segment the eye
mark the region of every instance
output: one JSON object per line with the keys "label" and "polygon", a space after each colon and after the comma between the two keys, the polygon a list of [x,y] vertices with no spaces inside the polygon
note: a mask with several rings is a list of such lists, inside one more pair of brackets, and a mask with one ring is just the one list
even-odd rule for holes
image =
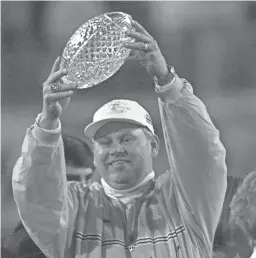
{"label": "eye", "polygon": [[128,136],[124,136],[122,140],[124,143],[128,143],[132,141],[134,138],[135,137],[130,136],[126,135]]}

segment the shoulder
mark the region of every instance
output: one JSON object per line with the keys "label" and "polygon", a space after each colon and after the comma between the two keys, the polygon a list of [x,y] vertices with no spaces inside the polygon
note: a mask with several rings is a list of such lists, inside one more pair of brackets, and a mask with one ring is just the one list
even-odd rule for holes
{"label": "shoulder", "polygon": [[162,186],[162,185],[167,183],[167,184],[171,182],[173,178],[173,173],[169,170],[167,170],[159,176],[156,181],[157,186]]}
{"label": "shoulder", "polygon": [[174,177],[173,172],[172,172],[169,170],[167,170],[157,178],[156,183],[156,190],[165,191],[163,192],[168,193],[168,195],[172,193],[174,184]]}
{"label": "shoulder", "polygon": [[103,188],[101,184],[97,182],[95,182],[90,185],[84,184],[83,182],[73,181],[69,181],[68,184],[68,188],[72,195],[74,195],[81,198],[81,197],[92,196],[90,197],[95,197],[101,194],[103,190]]}

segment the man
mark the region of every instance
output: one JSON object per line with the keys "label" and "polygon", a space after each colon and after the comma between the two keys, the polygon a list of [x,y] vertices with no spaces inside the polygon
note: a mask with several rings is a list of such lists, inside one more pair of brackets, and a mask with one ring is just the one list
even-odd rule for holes
{"label": "man", "polygon": [[[90,148],[89,144],[77,137],[66,134],[62,134],[63,143],[64,147],[64,152],[66,168],[66,177],[68,181],[79,181],[85,184],[90,185],[94,171],[93,154]],[[44,258],[45,256],[35,243],[31,239],[23,225],[21,221],[17,221],[17,225],[14,230],[12,234],[2,239],[1,253],[3,258],[13,257],[40,258]]]}
{"label": "man", "polygon": [[[245,239],[249,242],[253,250],[250,258],[256,258],[256,171],[253,171],[244,178],[243,182],[238,189],[232,200],[230,205],[230,209],[231,215],[230,222],[234,224],[239,225],[246,235]],[[235,245],[239,246],[238,244]]]}
{"label": "man", "polygon": [[225,150],[219,139],[219,133],[212,123],[204,105],[193,93],[191,85],[177,76],[172,68],[168,68],[165,60],[155,40],[141,25],[134,21],[133,25],[136,31],[128,31],[127,35],[136,39],[134,43],[125,44],[124,46],[133,50],[129,59],[138,59],[146,68],[155,81],[166,147],[171,169],[155,180],[152,159],[158,154],[159,142],[154,132],[152,121],[147,111],[136,102],[129,100],[115,100],[106,104],[95,113],[92,123],[85,128],[85,134],[94,141],[94,163],[102,178],[100,183],[94,183],[89,187],[75,182],[67,183],[65,176],[65,167],[61,131],[60,115],[67,106],[77,85],[69,85],[58,82],[67,71],[59,70],[59,58],[54,64],[50,76],[44,84],[43,95],[43,111],[37,118],[35,124],[28,129],[23,146],[23,155],[16,163],[13,175],[13,190],[22,221],[30,235],[46,256],[52,258],[75,257],[101,258],[124,257],[148,258],[152,257],[200,257],[205,258],[212,257],[212,246],[214,235],[219,219],[226,189],[226,177]]}
{"label": "man", "polygon": [[68,181],[80,181],[87,185],[91,184],[93,175],[95,171],[93,160],[93,154],[91,149],[88,143],[75,136],[72,136],[67,134],[63,134],[62,136],[64,148],[64,153],[66,164],[66,173]]}
{"label": "man", "polygon": [[243,179],[239,177],[229,176],[227,176],[227,188],[224,201],[220,218],[215,234],[213,246],[213,250],[216,251],[220,250],[221,248],[225,246],[229,239],[229,230],[228,225],[229,227],[230,209],[230,205],[231,201],[239,186],[242,183]]}
{"label": "man", "polygon": [[256,243],[256,171],[250,173],[246,176],[242,182],[235,186],[234,193],[232,196],[232,200],[227,202],[229,208],[228,213],[228,218],[225,226],[227,229],[223,232],[225,236],[221,245],[217,246],[216,245],[214,258],[224,257],[225,258],[255,258],[256,253],[255,249]]}
{"label": "man", "polygon": [[223,206],[220,220],[217,227],[214,240],[213,248],[214,254],[214,258],[222,258],[220,257],[227,258],[249,258],[252,252],[252,248],[249,243],[247,235],[242,228],[235,223],[230,223],[230,211],[231,213],[230,206],[231,202],[243,181],[243,178],[234,177],[229,175],[227,178],[227,189]]}

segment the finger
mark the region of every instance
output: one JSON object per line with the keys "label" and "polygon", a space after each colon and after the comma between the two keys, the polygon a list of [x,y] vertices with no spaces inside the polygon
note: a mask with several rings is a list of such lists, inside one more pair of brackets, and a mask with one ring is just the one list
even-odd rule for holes
{"label": "finger", "polygon": [[49,103],[52,102],[56,102],[56,101],[70,97],[74,94],[74,91],[71,90],[71,91],[60,92],[56,93],[49,93],[45,96],[45,100]]}
{"label": "finger", "polygon": [[145,43],[141,42],[135,42],[131,43],[128,42],[124,43],[124,47],[131,49],[137,50],[141,50],[147,52],[151,51],[152,49],[152,44],[148,44],[147,42],[147,49],[145,49]]}
{"label": "finger", "polygon": [[68,73],[66,69],[62,70],[59,70],[53,73],[48,77],[47,82],[49,84],[51,84],[61,79],[61,77],[65,76]]}
{"label": "finger", "polygon": [[147,43],[151,43],[152,42],[152,38],[147,36],[148,35],[142,34],[142,33],[130,30],[128,31],[126,31],[126,35],[127,35],[137,40],[138,41]]}
{"label": "finger", "polygon": [[140,61],[143,61],[145,58],[143,56],[136,54],[134,54],[129,56],[124,60],[127,61],[134,61],[134,60],[142,62]]}
{"label": "finger", "polygon": [[55,93],[55,94],[61,92],[65,92],[70,90],[74,91],[77,90],[78,84],[76,83],[64,84],[60,83],[59,86],[58,90],[57,92],[53,92],[51,88],[52,84],[48,85],[43,88],[43,95],[46,95],[50,93],[50,94]]}
{"label": "finger", "polygon": [[132,26],[137,30],[135,31],[140,32],[148,36],[152,39],[154,38],[145,30],[145,28],[136,21],[134,20],[132,20]]}
{"label": "finger", "polygon": [[132,56],[127,56],[129,57],[125,58],[125,61],[129,61],[140,60],[141,59],[140,56],[136,55],[130,55]]}
{"label": "finger", "polygon": [[130,49],[129,57],[130,56],[139,55],[140,53],[140,51],[135,49]]}
{"label": "finger", "polygon": [[57,71],[59,70],[60,62],[61,58],[60,57],[56,57],[58,58],[56,59],[51,70],[51,74],[52,74]]}
{"label": "finger", "polygon": [[139,55],[139,51],[138,50],[130,49],[130,52],[128,57],[124,59],[127,60],[135,60],[133,58],[134,56],[138,56]]}
{"label": "finger", "polygon": [[60,89],[59,87],[60,92],[70,91],[71,90],[73,91],[77,89],[78,84],[76,83],[71,83],[69,84],[60,84]]}

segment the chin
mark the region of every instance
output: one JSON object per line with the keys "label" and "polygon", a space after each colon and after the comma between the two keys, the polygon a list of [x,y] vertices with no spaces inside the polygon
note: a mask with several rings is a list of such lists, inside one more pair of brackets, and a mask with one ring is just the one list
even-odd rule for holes
{"label": "chin", "polygon": [[113,179],[110,180],[111,184],[112,185],[114,189],[123,190],[125,190],[133,187],[134,186],[133,183],[130,178],[116,178],[115,180]]}
{"label": "chin", "polygon": [[116,178],[112,178],[110,181],[116,184],[125,184],[130,185],[131,183],[131,179],[126,177],[114,177]]}
{"label": "chin", "polygon": [[109,177],[109,181],[110,180],[114,182],[118,182],[123,183],[131,181],[132,176],[131,178],[132,171],[130,171],[124,168],[120,168],[116,169],[109,169],[107,173],[108,173]]}

